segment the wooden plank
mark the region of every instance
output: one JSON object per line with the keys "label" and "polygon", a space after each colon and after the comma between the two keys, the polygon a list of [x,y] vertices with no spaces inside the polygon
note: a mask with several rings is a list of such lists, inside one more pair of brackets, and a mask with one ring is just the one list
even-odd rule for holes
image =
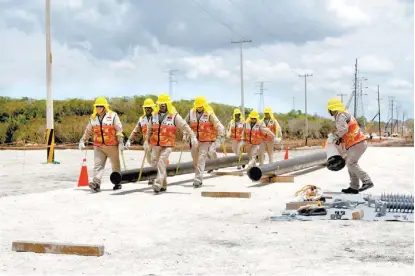
{"label": "wooden plank", "polygon": [[303,206],[317,204],[317,202],[315,201],[303,201],[301,202],[290,202],[286,203],[286,210],[299,210],[297,209]]}
{"label": "wooden plank", "polygon": [[364,213],[363,209],[360,209],[360,210],[353,212],[352,213],[352,219],[355,220],[360,220],[364,217]]}
{"label": "wooden plank", "polygon": [[219,198],[225,197],[230,198],[249,198],[251,197],[251,193],[249,192],[218,192],[208,191],[204,191],[202,192],[201,193],[202,197],[221,197]]}
{"label": "wooden plank", "polygon": [[210,173],[215,175],[222,176],[227,175],[238,176],[242,176],[244,175],[243,172],[239,171],[227,171],[229,172],[223,171],[215,171]]}
{"label": "wooden plank", "polygon": [[89,245],[73,244],[61,243],[43,242],[21,241],[13,241],[12,246],[12,250],[18,252],[30,252],[39,253],[62,254],[66,254],[88,256],[102,256],[104,253],[104,246],[96,245]]}
{"label": "wooden plank", "polygon": [[288,176],[278,176],[268,177],[264,177],[259,180],[262,183],[293,183],[294,181],[294,176],[290,175],[286,175]]}

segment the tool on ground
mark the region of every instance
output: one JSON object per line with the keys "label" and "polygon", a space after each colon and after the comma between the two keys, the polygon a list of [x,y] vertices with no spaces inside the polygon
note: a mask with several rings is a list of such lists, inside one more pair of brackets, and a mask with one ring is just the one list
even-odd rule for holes
{"label": "tool on ground", "polygon": [[295,195],[299,201],[315,201],[320,199],[323,193],[323,191],[319,187],[312,185],[305,185],[305,186],[296,192]]}
{"label": "tool on ground", "polygon": [[139,174],[138,183],[141,179],[144,165],[148,152],[147,148],[145,151],[145,155],[144,155],[140,170]]}

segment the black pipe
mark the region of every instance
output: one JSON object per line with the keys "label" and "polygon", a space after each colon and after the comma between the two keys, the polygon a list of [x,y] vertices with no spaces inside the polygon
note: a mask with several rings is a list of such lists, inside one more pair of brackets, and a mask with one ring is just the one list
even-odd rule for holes
{"label": "black pipe", "polygon": [[[248,164],[249,160],[247,154],[243,154],[239,163],[239,156],[229,156],[215,159],[211,159],[206,161],[205,170],[206,171],[235,166]],[[113,184],[122,184],[134,182],[138,181],[140,172],[140,169],[133,169],[120,172],[114,172],[110,174],[110,179]],[[180,163],[178,171],[176,175],[177,164],[171,164],[166,167],[167,176],[172,176],[192,173],[194,172],[193,161],[187,162]],[[157,167],[146,167],[143,168],[141,177],[140,181],[144,181],[148,180],[155,179],[157,175]]]}
{"label": "black pipe", "polygon": [[265,174],[270,176],[275,175],[280,175],[286,173],[300,170],[308,168],[319,165],[324,165],[326,162],[326,152],[324,151],[322,152],[315,153],[284,160],[278,161],[268,164],[261,165],[257,167],[253,167],[248,170],[247,174],[250,179],[254,181],[259,181]]}

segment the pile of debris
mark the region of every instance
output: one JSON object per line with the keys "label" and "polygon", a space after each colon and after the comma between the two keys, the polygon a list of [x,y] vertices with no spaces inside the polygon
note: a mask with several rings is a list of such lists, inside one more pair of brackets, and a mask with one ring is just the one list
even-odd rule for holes
{"label": "pile of debris", "polygon": [[297,220],[307,221],[314,220],[350,220],[383,221],[401,221],[414,222],[414,199],[413,195],[403,194],[383,194],[379,196],[373,196],[370,194],[346,194],[338,192],[323,192],[319,187],[312,185],[307,185],[296,192],[294,201],[286,203],[286,210],[283,211],[281,216],[276,216],[270,217],[270,220],[284,221]]}

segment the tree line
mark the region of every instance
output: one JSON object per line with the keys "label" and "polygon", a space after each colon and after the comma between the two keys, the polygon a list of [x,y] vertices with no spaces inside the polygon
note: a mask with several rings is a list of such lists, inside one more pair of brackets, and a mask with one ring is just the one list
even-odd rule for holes
{"label": "tree line", "polygon": [[[16,99],[7,97],[0,97],[0,143],[19,143],[26,144],[30,143],[45,144],[46,117],[46,101],[27,98]],[[78,99],[54,100],[54,117],[55,141],[57,144],[62,143],[77,143],[83,134],[93,109],[94,99],[88,100]],[[158,96],[152,95],[144,95],[146,96],[123,97],[108,98],[111,109],[119,114],[125,135],[129,136],[143,112],[142,105],[145,99],[149,97],[156,101]],[[281,126],[284,139],[303,139],[303,134],[305,123],[305,115],[299,110],[293,110],[287,113],[274,113],[275,118],[278,120]],[[335,126],[333,120],[315,115],[308,115],[309,138],[324,138]],[[226,127],[232,117],[233,110],[238,107],[217,103],[210,103],[219,119]],[[184,117],[193,106],[193,100],[180,100],[173,103],[179,113]],[[251,109],[245,108],[246,118]]]}

